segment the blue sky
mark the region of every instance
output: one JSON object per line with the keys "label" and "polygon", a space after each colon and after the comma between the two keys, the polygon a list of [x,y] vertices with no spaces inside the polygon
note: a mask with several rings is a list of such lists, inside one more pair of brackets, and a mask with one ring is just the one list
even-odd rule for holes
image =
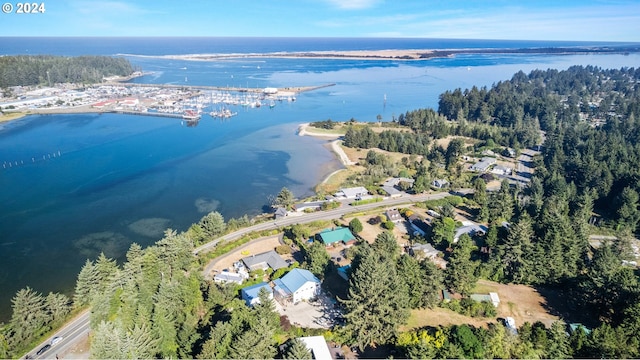
{"label": "blue sky", "polygon": [[247,36],[382,37],[467,38],[476,39],[567,40],[604,41],[625,41],[640,42],[640,0],[492,0],[240,0],[95,0],[45,0],[45,14],[0,13],[0,36]]}

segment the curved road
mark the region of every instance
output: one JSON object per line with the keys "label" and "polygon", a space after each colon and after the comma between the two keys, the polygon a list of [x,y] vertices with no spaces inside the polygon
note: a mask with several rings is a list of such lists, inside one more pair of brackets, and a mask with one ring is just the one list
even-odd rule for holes
{"label": "curved road", "polygon": [[428,200],[441,199],[453,194],[444,193],[414,195],[396,198],[390,198],[377,202],[363,205],[353,206],[343,203],[341,207],[332,210],[315,212],[286,218],[271,222],[266,222],[258,224],[232,232],[206,244],[200,246],[194,250],[194,254],[209,251],[222,241],[228,241],[237,239],[250,232],[259,231],[272,230],[291,225],[310,222],[318,220],[330,220],[339,218],[344,215],[350,213],[370,210],[380,207],[385,207],[404,204],[420,202]]}

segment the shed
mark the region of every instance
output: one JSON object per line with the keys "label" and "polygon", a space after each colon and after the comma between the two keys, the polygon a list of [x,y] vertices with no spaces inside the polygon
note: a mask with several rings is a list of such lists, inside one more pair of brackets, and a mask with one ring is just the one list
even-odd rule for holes
{"label": "shed", "polygon": [[280,207],[276,209],[274,213],[275,219],[280,219],[287,216],[288,214],[287,210],[284,208]]}

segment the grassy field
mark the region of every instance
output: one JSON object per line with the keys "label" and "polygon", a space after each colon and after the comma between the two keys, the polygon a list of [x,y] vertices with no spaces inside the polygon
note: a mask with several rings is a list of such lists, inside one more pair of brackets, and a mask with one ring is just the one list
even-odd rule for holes
{"label": "grassy field", "polygon": [[[500,298],[500,303],[497,309],[497,318],[513,317],[518,327],[527,322],[532,323],[540,321],[548,327],[559,318],[548,305],[549,300],[541,295],[537,290],[529,286],[510,284],[502,284],[486,280],[479,280],[473,293],[485,294],[489,292],[497,292]],[[460,324],[470,324],[476,326],[484,326],[488,323],[497,321],[493,318],[474,318],[461,315],[447,309],[439,308],[432,309],[420,309],[412,310],[407,324],[400,329],[404,331],[429,326]],[[545,296],[561,296],[548,291]]]}

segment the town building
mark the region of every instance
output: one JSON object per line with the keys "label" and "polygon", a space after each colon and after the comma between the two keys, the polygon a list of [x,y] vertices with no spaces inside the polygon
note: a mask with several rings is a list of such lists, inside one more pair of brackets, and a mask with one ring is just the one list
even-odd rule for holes
{"label": "town building", "polygon": [[295,304],[301,301],[306,301],[314,298],[320,293],[321,287],[321,283],[319,279],[309,271],[305,269],[295,268],[279,279],[273,280],[275,298],[282,303],[286,303],[289,302]]}

